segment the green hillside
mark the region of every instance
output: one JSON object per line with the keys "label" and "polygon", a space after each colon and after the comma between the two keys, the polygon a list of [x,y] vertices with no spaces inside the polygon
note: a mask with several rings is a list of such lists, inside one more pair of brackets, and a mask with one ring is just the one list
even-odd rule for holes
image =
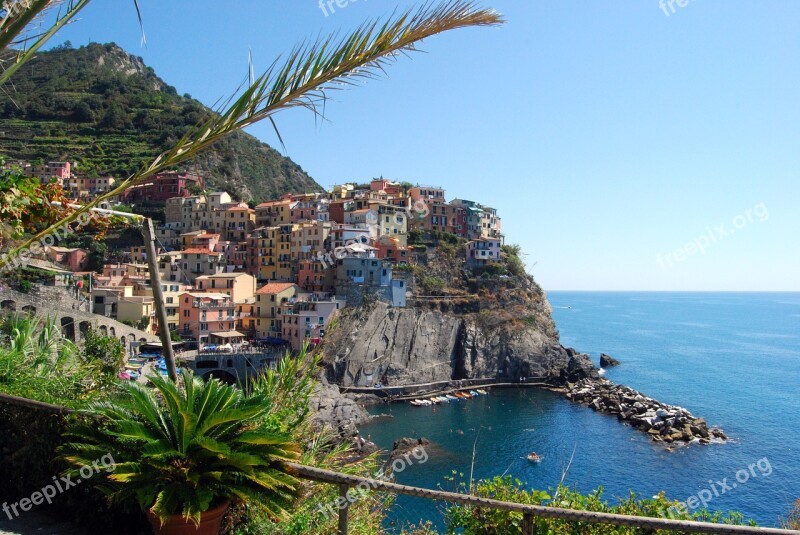
{"label": "green hillside", "polygon": [[[75,49],[63,46],[40,54],[21,69],[0,94],[0,153],[12,159],[37,160],[70,160],[78,163],[78,172],[93,175],[125,176],[169,146],[190,128],[209,117],[212,111],[188,95],[181,96],[138,57],[132,56],[113,44],[93,44]],[[219,142],[209,151],[186,167],[193,167],[203,174],[211,188],[227,190],[243,199],[261,201],[289,191],[299,192],[320,190],[320,186],[295,163],[249,134],[237,133]]]}

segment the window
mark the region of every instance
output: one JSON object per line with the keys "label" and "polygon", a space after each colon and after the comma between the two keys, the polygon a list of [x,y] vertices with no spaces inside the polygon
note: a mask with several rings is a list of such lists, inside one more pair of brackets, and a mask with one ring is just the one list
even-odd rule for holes
{"label": "window", "polygon": [[188,310],[184,310],[183,315],[186,318],[190,317],[190,311]]}

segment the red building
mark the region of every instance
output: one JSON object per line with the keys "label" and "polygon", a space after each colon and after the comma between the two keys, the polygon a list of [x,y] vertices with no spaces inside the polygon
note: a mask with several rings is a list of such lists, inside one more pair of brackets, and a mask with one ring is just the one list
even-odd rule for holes
{"label": "red building", "polygon": [[192,185],[204,189],[204,182],[201,176],[191,173],[183,173],[175,171],[161,173],[142,183],[131,187],[123,195],[123,202],[133,203],[146,201],[155,202],[164,202],[168,199],[176,197],[189,197],[192,193],[188,190]]}
{"label": "red building", "polygon": [[408,262],[408,255],[407,248],[402,246],[396,238],[392,238],[388,236],[382,236],[374,241],[373,245],[377,250],[376,256],[378,259],[394,261],[399,264],[403,264]]}

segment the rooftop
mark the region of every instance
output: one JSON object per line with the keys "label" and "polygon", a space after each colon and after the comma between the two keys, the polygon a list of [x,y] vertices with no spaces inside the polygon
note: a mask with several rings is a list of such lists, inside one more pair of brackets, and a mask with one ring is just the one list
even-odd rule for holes
{"label": "rooftop", "polygon": [[282,292],[295,286],[295,283],[290,283],[272,282],[266,284],[255,293],[260,294],[273,294]]}

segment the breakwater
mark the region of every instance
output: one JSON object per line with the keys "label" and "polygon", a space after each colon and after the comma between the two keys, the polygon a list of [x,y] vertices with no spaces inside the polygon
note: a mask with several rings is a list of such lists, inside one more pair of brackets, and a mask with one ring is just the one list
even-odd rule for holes
{"label": "breakwater", "polygon": [[606,379],[584,379],[576,383],[567,385],[565,396],[570,400],[586,406],[596,411],[614,415],[621,421],[647,433],[652,440],[669,444],[696,442],[707,445],[713,441],[725,442],[728,438],[721,429],[709,427],[705,419],[696,417],[684,408],[660,402],[624,385],[616,384]]}

